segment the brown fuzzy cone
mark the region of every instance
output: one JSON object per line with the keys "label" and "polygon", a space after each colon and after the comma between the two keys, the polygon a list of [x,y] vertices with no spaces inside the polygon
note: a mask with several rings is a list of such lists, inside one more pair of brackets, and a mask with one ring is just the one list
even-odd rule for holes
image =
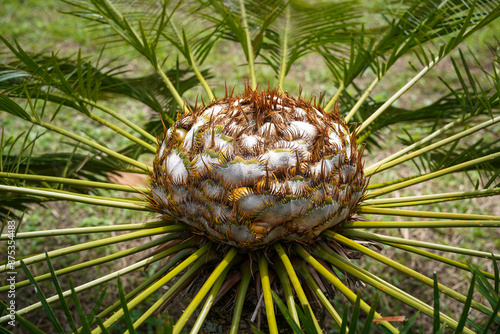
{"label": "brown fuzzy cone", "polygon": [[278,240],[298,240],[302,242],[313,240],[324,230],[339,225],[352,215],[365,190],[366,182],[362,168],[361,151],[356,148],[355,136],[349,133],[346,125],[337,112],[329,113],[303,99],[293,99],[286,94],[275,91],[257,92],[247,87],[243,96],[229,96],[179,117],[177,121],[167,132],[159,144],[150,180],[151,192],[150,200],[153,208],[167,218],[182,222],[190,226],[195,233],[202,234],[214,241],[242,248],[253,248],[262,247]]}

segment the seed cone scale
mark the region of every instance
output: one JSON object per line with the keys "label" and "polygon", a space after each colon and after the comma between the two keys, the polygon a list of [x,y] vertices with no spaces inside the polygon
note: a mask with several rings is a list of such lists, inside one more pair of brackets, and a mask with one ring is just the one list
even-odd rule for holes
{"label": "seed cone scale", "polygon": [[237,96],[229,95],[206,106],[180,116],[159,142],[150,179],[151,194],[150,199],[151,207],[165,217],[185,223],[196,233],[204,235],[213,241],[247,249],[263,247],[277,241],[297,240],[303,242],[313,241],[323,230],[338,226],[351,217],[365,190],[367,182],[362,169],[361,150],[356,147],[355,135],[348,132],[347,125],[337,112],[327,113],[319,106],[301,98],[295,99],[285,93],[271,90],[259,92],[247,86],[243,95]]}

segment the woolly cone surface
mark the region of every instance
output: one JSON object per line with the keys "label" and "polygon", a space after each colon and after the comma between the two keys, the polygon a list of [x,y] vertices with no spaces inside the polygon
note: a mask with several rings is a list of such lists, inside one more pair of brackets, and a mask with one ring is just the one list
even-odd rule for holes
{"label": "woolly cone surface", "polygon": [[346,124],[337,112],[327,113],[318,105],[314,106],[301,98],[295,99],[277,90],[257,91],[247,86],[242,96],[229,95],[204,107],[181,116],[160,142],[154,163],[154,172],[150,175],[151,193],[150,200],[154,209],[166,217],[184,222],[196,232],[200,232],[216,242],[221,242],[242,248],[257,248],[279,240],[313,241],[323,230],[339,225],[352,215],[364,192],[367,183],[362,170],[361,150],[357,150],[355,136],[349,133]]}

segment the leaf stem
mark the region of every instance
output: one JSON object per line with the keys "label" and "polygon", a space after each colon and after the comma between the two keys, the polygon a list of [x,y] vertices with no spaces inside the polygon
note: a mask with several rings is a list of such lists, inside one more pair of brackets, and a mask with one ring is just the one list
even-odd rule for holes
{"label": "leaf stem", "polygon": [[[188,109],[175,87],[165,73],[161,68],[161,64],[159,64],[155,57],[151,57],[149,48],[149,43],[144,37],[144,40],[126,20],[124,16],[117,10],[109,0],[103,0],[103,4],[120,20],[119,25],[120,29],[114,24],[110,21],[106,14],[102,12],[98,5],[97,6],[95,0],[93,0],[94,7],[100,11],[102,16],[107,20],[109,24],[121,37],[135,48],[146,57],[146,59],[150,62],[154,69],[160,76],[167,87],[178,104],[185,113]],[[132,41],[121,29],[128,31],[134,36]],[[172,119],[168,118],[168,122],[174,123]],[[136,42],[140,45],[135,45]],[[144,45],[146,42],[148,45]]]}
{"label": "leaf stem", "polygon": [[46,122],[40,121],[35,123],[43,127],[75,140],[75,141],[80,142],[96,149],[108,155],[118,159],[132,165],[137,167],[145,171],[149,171],[151,167],[134,159],[128,157],[104,146],[96,143],[90,140],[66,130]]}
{"label": "leaf stem", "polygon": [[147,132],[139,126],[135,124],[115,111],[96,102],[85,98],[81,98],[82,102],[84,102],[99,109],[125,124],[126,125],[140,134],[146,138],[150,141],[154,143],[156,142],[156,138],[152,135]]}
{"label": "leaf stem", "polygon": [[146,187],[134,187],[125,185],[103,182],[75,179],[60,177],[49,176],[29,174],[10,173],[6,172],[0,172],[0,178],[16,179],[34,181],[65,184],[85,187],[107,189],[121,191],[140,193],[145,193],[150,190]]}
{"label": "leaf stem", "polygon": [[209,291],[215,283],[218,278],[227,267],[231,265],[232,261],[237,254],[237,248],[232,247],[224,257],[219,264],[213,271],[209,277],[205,280],[203,285],[187,307],[175,325],[174,324],[173,334],[179,334],[193,313]]}
{"label": "leaf stem", "polygon": [[[156,311],[170,298],[177,292],[181,289],[183,285],[189,282],[201,267],[208,262],[216,258],[214,253],[207,253],[206,256],[200,257],[166,292],[159,298],[155,302],[149,309],[145,312],[141,316],[133,325],[135,329],[145,322]],[[156,285],[160,288],[162,286]],[[123,333],[127,334],[128,332]]]}
{"label": "leaf stem", "polygon": [[323,292],[307,268],[307,265],[302,261],[297,261],[294,265],[300,273],[302,277],[303,277],[314,292],[320,301],[326,309],[340,328],[342,325],[342,318],[332,305],[327,297]]}
{"label": "leaf stem", "polygon": [[493,257],[496,259],[500,259],[500,254],[494,254],[490,252],[486,252],[445,245],[432,243],[423,241],[413,240],[371,233],[354,230],[347,230],[346,233],[350,236],[362,238],[367,240],[371,240],[383,243],[391,243],[407,245],[437,250],[478,257],[491,259]]}
{"label": "leaf stem", "polygon": [[[413,308],[431,317],[435,316],[433,308],[420,300],[374,275],[351,262],[344,259],[337,254],[326,252],[327,247],[325,246],[317,249],[315,253],[319,256],[339,269],[344,271],[371,285],[377,289],[399,300]],[[445,322],[453,328],[457,328],[457,322],[451,318],[441,313],[440,314],[440,320],[443,324]],[[473,334],[473,331],[467,330],[467,334]]]}
{"label": "leaf stem", "polygon": [[283,33],[284,35],[282,39],[282,50],[281,63],[279,77],[279,83],[278,83],[280,87],[283,87],[287,69],[288,51],[288,33],[290,21],[290,4],[287,4],[286,8],[285,9],[285,23]]}
{"label": "leaf stem", "polygon": [[368,184],[367,188],[368,190],[382,188],[387,186],[392,185],[403,182],[409,180],[414,179],[418,177],[418,175],[414,176],[413,176],[401,178],[384,182],[375,184],[375,183]]}
{"label": "leaf stem", "polygon": [[[137,305],[178,275],[190,265],[196,261],[200,258],[209,250],[210,244],[207,244],[202,247],[192,254],[189,257],[179,264],[166,275],[149,287],[144,290],[137,296],[129,302],[128,301],[127,306],[130,310]],[[124,314],[123,308],[121,308],[117,311],[102,324],[106,327],[109,327],[114,324],[117,320],[121,318]],[[92,331],[92,334],[97,334],[102,332],[99,327]],[[173,248],[178,246],[174,246]]]}
{"label": "leaf stem", "polygon": [[434,220],[432,221],[351,221],[347,222],[342,225],[342,229],[357,229],[362,228],[366,229],[377,228],[388,228],[386,229],[395,228],[399,229],[402,228],[454,228],[477,227],[500,227],[500,220],[485,221],[483,220]]}
{"label": "leaf stem", "polygon": [[494,124],[500,122],[500,115],[498,117],[491,119],[466,130],[449,137],[411,153],[399,158],[393,159],[391,161],[384,163],[379,162],[365,169],[364,173],[367,176],[377,173],[389,168],[393,167],[406,161],[414,158],[420,155],[430,151],[434,150],[447,144],[460,139],[474,133],[478,131]]}
{"label": "leaf stem", "polygon": [[344,84],[344,82],[341,82],[340,85],[335,93],[326,105],[324,109],[327,113],[328,112],[332,109],[334,105],[338,100],[341,94],[344,90],[345,89]]}
{"label": "leaf stem", "polygon": [[447,201],[461,200],[461,199],[485,197],[490,196],[494,196],[500,193],[500,188],[495,188],[491,189],[485,189],[473,191],[459,192],[454,192],[446,193],[415,196],[393,198],[371,199],[362,202],[362,205],[373,205],[379,207],[410,206]]}
{"label": "leaf stem", "polygon": [[486,156],[468,161],[457,165],[433,172],[420,176],[411,179],[403,182],[398,183],[394,185],[388,186],[372,192],[368,193],[365,197],[365,199],[373,198],[387,193],[417,184],[421,182],[426,181],[454,172],[483,163],[493,160],[500,157],[500,151]]}
{"label": "leaf stem", "polygon": [[368,97],[379,82],[379,77],[377,76],[370,84],[359,98],[355,105],[352,108],[346,116],[345,119],[346,122],[349,122],[350,120],[355,114],[359,109],[364,102]]}
{"label": "leaf stem", "polygon": [[382,208],[374,206],[358,206],[355,212],[362,213],[402,216],[411,217],[434,218],[451,219],[468,220],[466,219],[476,220],[499,220],[500,217],[496,216],[473,214],[465,214],[446,212],[423,211],[413,210],[407,210],[387,208]]}
{"label": "leaf stem", "polygon": [[181,42],[184,49],[182,53],[186,58],[196,76],[203,87],[208,96],[210,101],[215,100],[215,97],[210,87],[200,71],[196,63],[186,38],[184,34],[182,37],[177,27],[173,21],[173,18],[169,18],[169,22],[178,38],[179,42]]}
{"label": "leaf stem", "polygon": [[[44,237],[42,238],[57,236],[72,235],[96,233],[111,232],[122,231],[141,230],[154,228],[167,225],[171,225],[171,223],[166,221],[162,222],[161,221],[152,223],[125,224],[102,226],[71,228],[58,229],[34,231],[26,232],[18,232],[16,235],[16,239],[26,239]],[[10,236],[7,234],[3,234],[0,236],[0,240],[7,240]]]}
{"label": "leaf stem", "polygon": [[[66,274],[104,263],[108,262],[134,254],[161,244],[179,237],[178,233],[171,233],[162,237],[140,245],[135,247],[130,248],[119,252],[114,253],[110,255],[79,263],[77,265],[69,266],[54,272],[59,277]],[[40,282],[51,278],[51,273],[47,273],[34,277],[35,281]],[[30,284],[30,280],[26,280],[15,283],[15,287],[18,288],[26,286]],[[4,292],[9,290],[9,285],[0,287],[0,292]]]}
{"label": "leaf stem", "polygon": [[390,156],[383,159],[364,169],[367,170],[376,169],[376,167],[397,158],[414,149],[430,141],[435,138],[444,133],[451,128],[463,122],[466,119],[462,117],[458,119],[447,124],[440,129],[435,131],[431,134],[414,143],[395,153]]}
{"label": "leaf stem", "polygon": [[[472,272],[470,267],[463,263],[441,256],[416,247],[388,242],[386,242],[387,245],[401,249],[435,260],[467,271]],[[495,275],[491,273],[483,271],[480,271],[483,275],[491,279],[496,280]]]}
{"label": "leaf stem", "polygon": [[[163,277],[165,273],[169,271],[176,263],[190,255],[194,252],[194,248],[185,248],[180,251],[176,253],[173,257],[169,258],[168,261],[151,276],[142,282],[141,284],[125,295],[125,300],[128,300],[139,293],[143,291],[154,282]],[[111,312],[116,309],[121,305],[121,301],[117,300],[114,304],[111,305],[101,312],[98,316],[102,318]]]}
{"label": "leaf stem", "polygon": [[265,307],[268,324],[270,334],[277,334],[279,333],[277,325],[272,296],[270,283],[270,279],[268,269],[268,261],[264,255],[259,256],[259,270],[261,281],[262,291],[263,291]]}
{"label": "leaf stem", "polygon": [[107,121],[91,112],[89,112],[87,116],[98,122],[114,131],[119,134],[140,145],[146,149],[153,153],[156,153],[156,147],[146,142],[127,132],[118,126],[108,121]]}
{"label": "leaf stem", "polygon": [[241,274],[242,276],[236,299],[236,303],[234,309],[232,321],[230,334],[238,334],[242,310],[245,302],[245,300],[249,285],[252,279],[252,275],[249,261],[245,261],[240,267]]}
{"label": "leaf stem", "polygon": [[432,61],[413,78],[398,91],[392,96],[367,119],[358,127],[356,132],[359,133],[361,132],[368,126],[379,116],[397,100],[407,91],[423,77],[428,71],[434,67],[434,66],[441,58],[437,57]]}
{"label": "leaf stem", "polygon": [[91,204],[112,207],[145,211],[150,211],[143,205],[136,204],[132,201],[101,199],[96,196],[90,196],[76,195],[72,194],[53,191],[47,191],[41,190],[22,187],[8,186],[0,185],[0,190],[2,190],[31,195],[47,197],[52,198]]}
{"label": "leaf stem", "polygon": [[224,270],[216,280],[211,290],[206,299],[205,303],[200,311],[195,323],[192,328],[190,333],[195,334],[199,333],[206,318],[218,294],[230,268],[231,267],[226,267]]}
{"label": "leaf stem", "polygon": [[[366,247],[365,247],[350,239],[331,231],[325,231],[324,235],[349,247],[359,251],[368,256],[409,276],[416,280],[421,282],[431,287],[434,285],[434,280],[422,274],[417,272],[412,269],[386,257]],[[439,290],[448,296],[465,304],[467,297],[442,284],[438,283]],[[471,306],[481,312],[487,314],[493,310],[475,301],[472,301]]]}
{"label": "leaf stem", "polygon": [[[187,229],[187,227],[183,225],[175,225],[171,226],[168,226],[139,231],[134,232],[102,239],[79,244],[58,249],[47,252],[51,259],[57,257],[79,252],[89,249],[92,249],[107,245],[118,243],[130,240],[142,238],[165,233],[179,232]],[[23,262],[27,265],[40,262],[45,259],[45,254],[38,254],[23,259]],[[9,270],[7,264],[0,266],[0,272]],[[20,267],[20,261],[16,261],[14,265],[15,268]]]}
{"label": "leaf stem", "polygon": [[242,24],[246,40],[247,54],[247,58],[248,62],[249,72],[251,87],[254,91],[257,87],[257,83],[255,74],[254,59],[254,55],[252,43],[251,38],[248,27],[245,5],[244,0],[239,0]]}
{"label": "leaf stem", "polygon": [[[297,245],[293,245],[293,250],[316,270],[320,274],[324,277],[338,289],[345,296],[353,303],[355,303],[357,298],[356,294],[352,291],[345,285],[334,275],[326,268],[315,258],[301,246]],[[390,332],[395,333],[399,333],[399,331],[387,321],[381,321],[380,324],[387,328]],[[360,305],[361,309],[367,314],[369,313],[371,308],[365,301],[361,300]],[[382,318],[382,316],[376,311],[373,318]]]}
{"label": "leaf stem", "polygon": [[292,319],[296,322],[299,327],[300,325],[300,320],[298,315],[294,298],[294,294],[292,288],[286,269],[284,265],[281,261],[274,261],[273,266],[273,270],[275,271],[279,278],[288,309],[291,315]]}
{"label": "leaf stem", "polygon": [[299,300],[305,312],[309,311],[315,327],[320,334],[322,330],[313,312],[298,278],[296,274],[292,264],[281,244],[275,242],[274,247],[284,265]]}
{"label": "leaf stem", "polygon": [[[81,285],[75,288],[75,292],[81,292],[97,286],[104,283],[123,275],[136,270],[142,267],[144,267],[161,259],[170,255],[174,252],[178,251],[182,249],[182,244],[166,250],[160,253],[126,267],[104,276],[89,282]],[[16,314],[20,315],[25,314],[42,307],[41,301],[16,311]],[[59,295],[55,295],[45,299],[49,303],[59,301]],[[6,322],[10,320],[10,315],[7,315],[0,318],[0,323]],[[64,298],[72,295],[72,290],[68,290],[63,293]]]}
{"label": "leaf stem", "polygon": [[[183,112],[184,113],[190,112],[187,106],[187,105],[177,91],[175,87],[164,71],[161,69],[160,64],[156,64],[155,67],[157,74],[159,74],[165,84],[166,84],[172,95]],[[175,123],[173,122],[175,121],[170,118],[166,119],[172,124]]]}

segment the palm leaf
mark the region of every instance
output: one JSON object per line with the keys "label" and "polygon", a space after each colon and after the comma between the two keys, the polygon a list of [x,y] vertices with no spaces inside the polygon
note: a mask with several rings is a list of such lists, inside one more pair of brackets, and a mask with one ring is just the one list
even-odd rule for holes
{"label": "palm leaf", "polygon": [[[13,263],[14,269],[22,266],[29,278],[14,285],[21,291],[31,284],[37,286],[40,302],[32,301],[17,310],[19,317],[42,307],[58,332],[63,329],[52,308],[59,301],[73,331],[77,315],[84,331],[106,332],[143,330],[148,319],[168,306],[174,309],[186,290],[188,301],[174,323],[165,327],[178,334],[191,325],[196,334],[216,314],[232,313],[226,326],[233,334],[243,329],[244,322],[258,319],[256,329],[280,333],[276,304],[295,331],[318,332],[322,330],[318,315],[321,307],[331,315],[342,332],[371,332],[374,321],[383,332],[399,332],[387,311],[359,286],[370,285],[391,300],[408,305],[417,312],[401,330],[409,333],[419,314],[428,316],[433,331],[443,332],[446,326],[468,333],[490,330],[499,323],[497,254],[487,249],[475,249],[434,241],[395,236],[403,228],[461,228],[474,233],[497,227],[500,217],[476,207],[471,212],[442,210],[438,203],[498,195],[499,160],[498,141],[494,135],[500,119],[498,115],[500,81],[496,63],[484,65],[473,55],[474,65],[462,51],[450,63],[454,70],[455,82],[440,81],[449,91],[425,107],[400,107],[395,103],[466,39],[480,29],[491,25],[500,14],[500,6],[493,1],[411,1],[385,10],[385,21],[372,20],[376,8],[364,8],[364,3],[337,3],[259,0],[171,2],[91,0],[71,0],[72,15],[86,19],[108,41],[124,44],[142,57],[149,69],[145,75],[134,75],[125,70],[122,59],[102,60],[110,49],[104,46],[96,59],[83,57],[79,51],[72,57],[31,53],[2,37],[9,55],[0,67],[0,107],[2,115],[32,126],[27,132],[5,140],[2,132],[0,163],[0,215],[5,217],[49,200],[75,201],[122,210],[127,209],[153,211],[142,199],[130,198],[123,193],[149,194],[149,188],[118,184],[108,180],[108,175],[127,171],[148,174],[156,143],[181,112],[190,113],[200,102],[193,96],[202,88],[212,106],[216,105],[214,91],[224,86],[222,82],[209,83],[211,63],[216,42],[232,48],[237,45],[246,57],[235,61],[248,67],[249,93],[271,69],[281,87],[287,85],[286,77],[306,55],[326,61],[324,67],[314,63],[316,71],[330,71],[333,85],[326,112],[336,107],[349,120],[357,122],[357,141],[375,151],[398,142],[404,147],[364,168],[365,176],[382,177],[382,181],[373,181],[360,201],[353,204],[339,203],[339,210],[352,205],[353,219],[321,234],[299,242],[287,240],[262,249],[241,249],[237,242],[227,245],[213,235],[204,236],[185,225],[196,213],[179,213],[180,219],[169,217],[153,223],[126,223],[111,216],[108,225],[29,231],[19,227],[14,237],[20,246],[42,243],[50,248],[45,254],[34,252]],[[467,296],[445,285],[444,279],[424,275],[381,253],[382,246],[473,274]],[[113,147],[93,132],[62,126],[59,121],[64,114],[79,116],[122,137],[126,143]],[[385,75],[408,58],[416,74],[385,99],[373,93],[387,81]],[[78,296],[92,288],[115,284],[118,278],[118,300],[102,310],[103,292],[87,316]],[[136,124],[123,112],[116,111],[106,103],[118,99],[131,100],[153,110],[155,115],[143,124]],[[413,192],[413,186],[433,181],[445,188],[444,176],[469,176],[473,184],[467,189],[443,189],[428,195]],[[95,267],[103,271],[111,263],[110,272],[63,289],[57,279]],[[43,136],[59,135],[70,148],[66,154],[60,146],[55,152],[37,152],[38,127],[44,128]],[[388,266],[408,276],[410,286],[382,276],[374,268]],[[462,314],[446,314],[440,303],[440,292],[463,305]],[[431,305],[407,288],[419,281],[434,297]],[[463,259],[479,258],[494,262],[493,273],[470,266]],[[354,306],[348,330],[348,305],[340,317],[337,299],[345,297]],[[43,296],[39,287],[52,277],[55,291],[51,297]],[[60,247],[58,240],[71,238],[86,240]],[[181,139],[188,130],[177,126],[169,130]],[[202,191],[183,199],[192,204],[205,195]],[[128,289],[126,276],[145,277]],[[4,225],[1,240],[10,240],[11,234]],[[318,182],[314,189],[326,196],[326,187]],[[470,318],[469,309],[478,310],[480,319]],[[220,311],[224,304],[234,306],[234,312]],[[238,206],[232,212],[222,219],[238,217]],[[77,313],[64,301],[71,296]],[[91,260],[83,259],[88,251],[97,254]],[[171,204],[173,194],[164,194],[166,204]],[[8,271],[11,262],[1,264],[0,271]],[[478,301],[473,298],[474,288],[483,296]],[[396,166],[407,162],[404,175]],[[154,169],[168,168],[154,160]],[[319,111],[325,94],[314,105]],[[220,233],[229,236],[235,232],[230,228]],[[229,199],[236,202],[236,192],[230,192]],[[8,315],[1,315],[0,323],[8,322]],[[397,133],[387,140],[387,130]],[[210,206],[206,211],[211,214],[218,209]],[[206,223],[219,227],[219,220]],[[359,317],[367,317],[362,328]],[[375,234],[363,231],[378,228]],[[167,180],[177,188],[177,180]],[[159,205],[158,211],[171,212]],[[393,222],[393,216],[405,217]]]}

